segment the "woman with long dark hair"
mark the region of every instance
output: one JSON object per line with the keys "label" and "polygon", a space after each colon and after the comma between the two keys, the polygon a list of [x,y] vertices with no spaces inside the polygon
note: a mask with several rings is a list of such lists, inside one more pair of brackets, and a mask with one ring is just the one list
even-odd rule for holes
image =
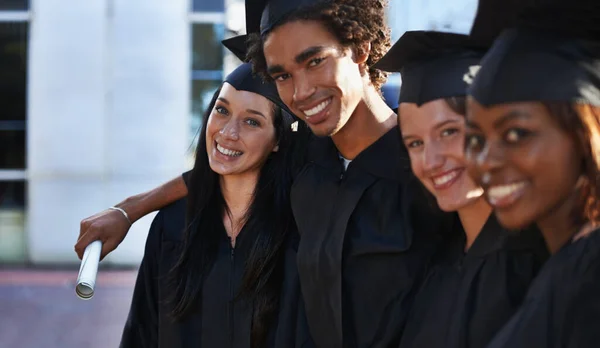
{"label": "woman with long dark hair", "polygon": [[243,64],[227,77],[220,89],[215,93],[206,112],[197,148],[194,169],[186,176],[189,196],[160,210],[152,224],[134,292],[132,305],[121,343],[122,347],[291,347],[302,344],[307,339],[298,334],[303,323],[295,261],[297,233],[290,207],[289,193],[293,172],[301,162],[302,153],[302,137],[308,134],[300,124],[292,128],[293,119],[279,99],[275,87],[253,77],[250,64]]}
{"label": "woman with long dark hair", "polygon": [[532,285],[521,308],[493,340],[489,347],[598,347],[600,340],[600,234],[597,227],[600,222],[600,43],[600,4],[596,0],[560,2],[535,8],[525,15],[515,28],[505,30],[482,61],[482,65],[469,91],[467,119],[466,156],[472,176],[485,190],[485,198],[493,208],[498,221],[508,229],[517,229],[534,224],[538,226],[552,255]]}
{"label": "woman with long dark hair", "polygon": [[429,265],[424,281],[418,289],[404,330],[400,347],[453,348],[484,348],[521,305],[528,288],[549,254],[538,230],[529,230],[512,237],[498,222],[492,214],[492,209],[482,196],[483,190],[468,175],[464,156],[465,108],[466,89],[489,45],[484,42],[477,42],[465,35],[428,31],[410,31],[405,33],[376,66],[386,71],[400,71],[402,79],[398,113],[400,130],[410,158],[412,171],[443,211],[453,214],[456,220],[447,226],[442,244]]}

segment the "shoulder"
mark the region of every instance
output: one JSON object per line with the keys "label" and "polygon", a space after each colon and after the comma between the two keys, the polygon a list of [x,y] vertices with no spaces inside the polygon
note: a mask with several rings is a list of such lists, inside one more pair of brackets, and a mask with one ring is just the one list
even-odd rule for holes
{"label": "shoulder", "polygon": [[163,240],[179,241],[183,241],[183,232],[185,228],[186,218],[186,206],[187,200],[186,198],[182,198],[160,209],[154,220],[153,224],[158,223],[163,233]]}

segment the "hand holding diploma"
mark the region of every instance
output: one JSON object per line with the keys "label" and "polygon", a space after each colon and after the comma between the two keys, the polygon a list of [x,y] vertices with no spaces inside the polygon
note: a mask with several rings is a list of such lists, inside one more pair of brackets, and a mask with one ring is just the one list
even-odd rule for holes
{"label": "hand holding diploma", "polygon": [[102,246],[102,242],[98,240],[88,245],[85,250],[82,260],[75,290],[78,297],[85,300],[91,299],[93,297],[98,268]]}

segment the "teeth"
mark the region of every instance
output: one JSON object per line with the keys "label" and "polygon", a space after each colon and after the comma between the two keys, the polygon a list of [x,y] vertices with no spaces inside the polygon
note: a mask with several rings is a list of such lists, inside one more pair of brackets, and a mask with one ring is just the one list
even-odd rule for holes
{"label": "teeth", "polygon": [[225,155],[233,157],[237,157],[241,155],[242,155],[243,152],[227,149],[218,144],[217,145],[216,147],[219,152]]}
{"label": "teeth", "polygon": [[310,117],[320,112],[321,111],[330,103],[331,99],[327,99],[313,108],[306,110],[303,111],[306,116],[309,117]]}
{"label": "teeth", "polygon": [[492,201],[498,201],[508,196],[521,189],[525,186],[525,182],[519,182],[521,183],[516,183],[505,185],[497,186],[493,186],[489,188],[486,192],[488,198]]}
{"label": "teeth", "polygon": [[443,185],[449,182],[455,178],[459,173],[458,169],[443,176],[439,177],[433,179],[434,185],[439,186]]}

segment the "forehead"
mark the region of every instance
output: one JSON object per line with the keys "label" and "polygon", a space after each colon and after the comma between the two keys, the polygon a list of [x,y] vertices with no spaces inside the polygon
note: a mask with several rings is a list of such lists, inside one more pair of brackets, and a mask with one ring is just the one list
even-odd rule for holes
{"label": "forehead", "polygon": [[252,92],[243,90],[239,90],[229,83],[225,82],[223,85],[219,94],[219,98],[223,98],[227,100],[228,103],[234,107],[242,107],[272,114],[273,103],[265,97],[259,94]]}
{"label": "forehead", "polygon": [[340,46],[340,42],[321,21],[313,20],[294,20],[283,24],[277,27],[267,34],[263,44],[263,49],[266,60],[268,64],[285,64],[289,60],[293,60],[297,55],[309,48],[320,46],[325,48],[330,47],[336,47]]}
{"label": "forehead", "polygon": [[463,116],[454,112],[444,99],[438,99],[426,103],[420,106],[414,103],[399,103],[398,114],[401,121],[406,120],[410,120],[411,123],[415,123],[420,125],[424,125],[442,122],[451,120],[454,121],[462,121],[464,120]]}

